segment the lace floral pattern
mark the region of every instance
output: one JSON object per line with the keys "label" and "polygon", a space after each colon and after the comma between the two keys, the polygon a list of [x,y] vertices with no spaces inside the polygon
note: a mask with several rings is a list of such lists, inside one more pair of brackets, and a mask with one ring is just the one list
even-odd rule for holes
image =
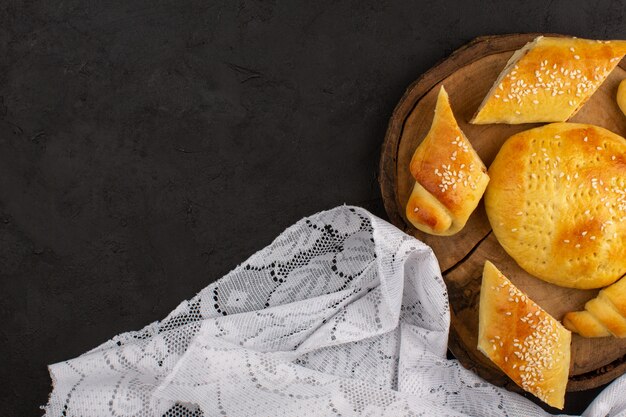
{"label": "lace floral pattern", "polygon": [[[343,206],[305,218],[281,234],[273,243],[172,311],[164,320],[150,324],[140,331],[122,334],[77,358],[49,366],[54,385],[45,416],[164,416],[187,417],[216,416],[459,416],[470,415],[493,416],[545,416],[545,412],[524,398],[489,384],[446,357],[449,314],[446,290],[436,260],[430,248],[360,208]],[[620,393],[626,389],[626,379],[621,378],[603,392],[587,411],[587,416],[626,415],[626,400]]]}

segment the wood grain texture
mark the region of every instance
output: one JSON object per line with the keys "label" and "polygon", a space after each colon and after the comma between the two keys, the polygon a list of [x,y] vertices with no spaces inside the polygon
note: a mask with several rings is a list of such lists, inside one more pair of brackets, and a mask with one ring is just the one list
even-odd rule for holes
{"label": "wood grain texture", "polygon": [[[430,127],[439,86],[443,83],[450,96],[451,105],[461,127],[486,165],[490,165],[504,141],[513,134],[540,125],[536,124],[510,125],[472,125],[468,123],[484,97],[513,52],[539,34],[515,34],[509,35],[477,38],[431,69],[410,85],[393,112],[384,141],[379,170],[379,181],[386,210],[393,224],[431,246],[438,258],[449,293],[452,315],[449,347],[462,364],[494,384],[520,391],[511,381],[477,350],[478,306],[482,268],[485,260],[489,259],[516,285],[557,319],[561,319],[567,311],[580,310],[586,301],[596,296],[598,290],[579,290],[559,287],[539,280],[522,270],[502,248],[493,235],[482,203],[471,216],[465,228],[456,235],[448,237],[431,236],[417,230],[404,218],[404,208],[414,182],[409,172],[409,163],[414,151]],[[626,372],[626,340],[617,340],[612,338],[588,339],[573,334],[572,345],[572,358],[568,391],[579,391],[599,386]],[[626,120],[615,100],[619,82],[626,77],[625,64],[621,62],[601,87],[571,121],[599,125],[623,136],[626,132]]]}

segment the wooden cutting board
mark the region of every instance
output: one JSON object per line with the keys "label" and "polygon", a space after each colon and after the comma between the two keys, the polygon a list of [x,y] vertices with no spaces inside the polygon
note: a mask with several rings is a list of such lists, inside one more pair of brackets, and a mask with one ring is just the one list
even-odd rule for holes
{"label": "wooden cutting board", "polygon": [[[384,141],[380,164],[379,181],[386,210],[392,223],[432,247],[438,259],[448,289],[451,308],[451,325],[449,348],[461,363],[495,385],[504,386],[511,390],[520,391],[517,386],[476,349],[478,328],[478,304],[483,263],[488,258],[516,285],[557,319],[561,319],[566,312],[583,309],[585,302],[597,295],[598,290],[578,290],[559,287],[542,281],[523,271],[499,244],[491,230],[482,202],[472,215],[464,229],[456,235],[449,237],[432,236],[416,230],[405,218],[404,209],[414,183],[409,171],[409,162],[415,150],[430,128],[439,87],[442,83],[449,94],[452,107],[461,127],[484,162],[489,166],[505,140],[513,134],[540,125],[536,124],[512,125],[472,125],[468,122],[514,51],[540,34],[515,34],[477,38],[431,69],[410,85],[393,112]],[[578,391],[593,388],[609,382],[626,371],[626,339],[603,338],[586,339],[574,334],[572,340],[572,358],[568,391]],[[618,83],[626,77],[626,66],[624,60],[571,121],[598,125],[626,137],[626,118],[618,108],[615,100]]]}

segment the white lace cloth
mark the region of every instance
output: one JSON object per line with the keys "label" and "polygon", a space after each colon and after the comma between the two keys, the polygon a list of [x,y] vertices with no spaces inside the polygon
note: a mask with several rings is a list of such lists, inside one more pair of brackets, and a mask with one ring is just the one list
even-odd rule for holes
{"label": "white lace cloth", "polygon": [[[361,208],[343,206],[303,219],[280,235],[275,241],[190,300],[182,303],[162,321],[151,324],[140,331],[122,334],[75,359],[49,366],[54,385],[45,416],[179,416],[469,416],[544,416],[545,412],[527,399],[487,383],[446,356],[447,337],[450,321],[446,290],[435,258],[430,248]],[[584,416],[626,416],[626,377],[622,377],[605,390],[586,411]]]}

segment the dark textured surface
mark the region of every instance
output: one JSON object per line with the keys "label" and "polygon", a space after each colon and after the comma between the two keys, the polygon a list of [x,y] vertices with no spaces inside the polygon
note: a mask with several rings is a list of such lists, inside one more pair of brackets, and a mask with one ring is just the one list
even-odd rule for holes
{"label": "dark textured surface", "polygon": [[[545,31],[595,38],[626,38],[625,7],[621,1],[535,1],[507,6],[500,2],[319,1],[313,2],[171,0],[55,1],[0,1],[0,355],[1,361],[0,416],[38,415],[51,387],[45,365],[74,357],[118,333],[139,328],[166,315],[174,307],[270,242],[281,230],[303,216],[344,203],[360,205],[384,217],[376,177],[379,149],[392,109],[407,85],[439,60],[474,37],[487,34]],[[592,394],[574,394],[569,397],[569,412],[581,411]]]}

